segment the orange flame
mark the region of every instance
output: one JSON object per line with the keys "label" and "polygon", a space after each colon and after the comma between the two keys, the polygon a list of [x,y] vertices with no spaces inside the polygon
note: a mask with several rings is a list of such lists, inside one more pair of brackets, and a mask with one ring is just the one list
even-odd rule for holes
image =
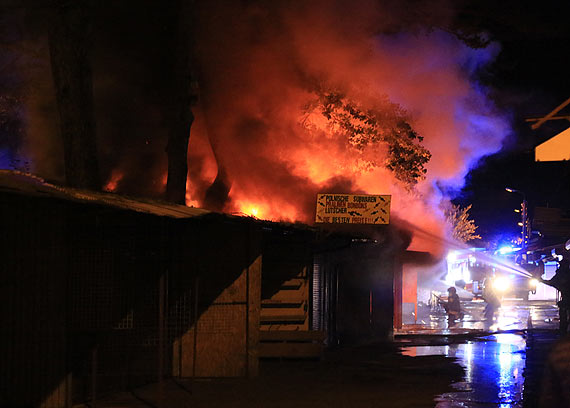
{"label": "orange flame", "polygon": [[294,222],[302,217],[298,210],[293,203],[285,203],[278,199],[271,201],[261,198],[255,200],[245,197],[241,199],[236,198],[234,208],[236,209],[235,213],[240,214],[244,214],[255,218],[274,221]]}
{"label": "orange flame", "polygon": [[115,192],[119,183],[123,178],[124,177],[124,173],[120,170],[118,169],[114,169],[111,173],[111,175],[109,179],[103,188],[105,191],[114,192]]}
{"label": "orange flame", "polygon": [[264,215],[262,211],[260,211],[260,209],[259,205],[247,203],[242,203],[238,204],[238,208],[240,208],[240,212],[247,215],[255,218],[264,219]]}
{"label": "orange flame", "polygon": [[[186,205],[205,206],[205,197],[219,199],[218,207],[229,213],[242,213],[261,219],[313,223],[317,193],[336,192],[392,195],[391,211],[395,217],[417,224],[431,233],[445,235],[445,226],[439,205],[443,198],[437,185],[461,187],[463,177],[478,157],[499,150],[501,138],[507,133],[505,125],[495,114],[484,93],[471,83],[472,73],[467,71],[484,52],[470,50],[453,36],[432,30],[415,35],[380,35],[382,20],[392,29],[384,11],[376,8],[374,1],[357,2],[348,8],[331,6],[325,0],[318,0],[298,8],[282,7],[283,2],[267,2],[250,7],[247,2],[212,2],[212,10],[202,13],[196,28],[197,56],[207,88],[207,98],[200,99],[188,149],[189,178],[186,191]],[[409,113],[409,124],[424,138],[422,144],[434,155],[428,166],[427,179],[412,192],[400,183],[384,165],[389,153],[381,143],[358,150],[322,115],[309,108],[315,104],[315,90],[328,89],[337,91],[364,108],[375,112],[392,103]],[[265,11],[283,24],[276,31],[262,16]],[[218,163],[222,168],[219,181],[227,177],[219,190],[210,189],[218,173]],[[395,111],[382,111],[388,123]]]}

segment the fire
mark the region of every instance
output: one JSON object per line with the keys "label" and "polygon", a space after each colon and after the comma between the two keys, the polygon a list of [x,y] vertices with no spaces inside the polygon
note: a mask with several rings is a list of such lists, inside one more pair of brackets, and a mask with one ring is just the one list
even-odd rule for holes
{"label": "fire", "polygon": [[[453,36],[436,30],[381,35],[383,20],[392,29],[389,15],[373,6],[378,2],[358,2],[347,8],[319,0],[315,2],[301,2],[302,7],[284,7],[282,2],[249,3],[212,1],[201,14],[196,29],[196,59],[200,62],[204,93],[192,110],[196,118],[192,125],[188,151],[188,179],[185,205],[202,207],[269,220],[313,223],[317,192],[391,194],[393,218],[408,221],[431,233],[444,235],[445,226],[439,204],[448,199],[442,191],[458,191],[468,170],[479,158],[497,151],[504,136],[509,133],[508,122],[497,112],[482,88],[472,81],[474,69],[491,61],[496,49],[472,50]],[[395,171],[387,168],[388,156],[395,146],[374,142],[363,149],[358,146],[359,139],[348,142],[342,134],[342,127],[314,108],[316,91],[330,88],[340,92],[365,111],[381,112],[379,126],[395,139],[401,136],[392,125],[399,111],[385,108],[395,104],[406,112],[406,122],[424,139],[420,144],[431,152],[432,158],[427,165],[427,178],[411,189],[395,177]],[[129,183],[114,171],[105,189],[124,188]],[[353,123],[353,127],[365,138],[368,123]],[[402,164],[412,163],[404,148],[400,148]],[[164,145],[156,144],[155,158],[164,157]],[[166,184],[166,175],[160,174],[155,183]],[[415,237],[418,251],[428,246]],[[278,31],[267,21],[280,21]],[[214,180],[223,180],[213,187]]]}
{"label": "fire", "polygon": [[190,198],[188,194],[186,194],[186,197],[185,202],[186,206],[191,207],[200,207],[200,203],[198,200],[194,200]]}
{"label": "fire", "polygon": [[[392,195],[392,217],[419,224],[422,228],[442,235],[444,228],[439,202],[451,199],[443,194],[461,189],[465,175],[480,158],[500,150],[503,138],[511,132],[505,115],[498,113],[485,88],[474,82],[478,70],[491,62],[500,48],[495,45],[474,50],[449,33],[432,28],[439,25],[431,19],[424,29],[401,18],[399,6],[392,10],[389,2],[298,1],[293,8],[287,1],[237,2],[214,0],[196,3],[191,55],[200,74],[196,85],[200,95],[191,105],[195,119],[191,127],[188,151],[188,178],[185,201],[186,205],[244,214],[267,220],[313,223],[316,193],[336,192]],[[168,122],[173,106],[162,101],[172,97],[167,63],[161,71],[153,64],[145,65],[148,50],[141,46],[131,53],[108,54],[113,58],[98,61],[94,93],[104,172],[110,175],[103,189],[138,196],[160,197],[166,186]],[[361,112],[380,111],[380,127],[397,140],[400,135],[390,123],[397,115],[381,109],[392,103],[406,112],[406,122],[423,137],[422,146],[431,152],[432,160],[426,165],[427,177],[412,190],[403,186],[386,165],[393,146],[380,145],[359,149],[359,137],[349,142],[342,137],[342,120],[335,122],[315,109],[315,96],[322,90],[335,90],[360,107]],[[51,114],[42,107],[53,102],[53,86],[41,70],[28,70],[35,92],[28,99],[29,122],[23,151],[29,150],[38,173],[51,177],[61,173],[53,152],[59,152],[60,140]],[[155,92],[147,92],[140,85],[147,78],[156,78]],[[364,139],[369,122],[351,124]],[[401,164],[412,163],[404,146],[395,146],[401,153]],[[122,75],[131,67],[137,75]],[[211,188],[216,178],[222,182]]]}
{"label": "fire", "polygon": [[186,187],[185,202],[186,206],[191,207],[200,207],[200,202],[192,197],[191,193],[192,185],[190,178],[188,178],[186,182]]}
{"label": "fire", "polygon": [[278,196],[273,200],[269,200],[261,198],[257,201],[253,201],[249,199],[237,200],[230,211],[230,212],[238,214],[244,214],[255,218],[274,221],[278,221],[293,222],[300,219],[303,215],[299,211],[293,204],[282,201]]}
{"label": "fire", "polygon": [[[460,188],[469,166],[481,156],[497,151],[508,126],[477,85],[470,82],[473,74],[464,70],[476,60],[483,63],[492,59],[493,50],[471,50],[455,38],[442,32],[380,36],[377,30],[366,32],[367,20],[373,28],[383,19],[379,10],[367,10],[371,2],[341,11],[332,6],[322,8],[309,5],[296,11],[283,9],[277,3],[267,11],[282,18],[282,30],[273,30],[253,18],[259,10],[224,2],[214,2],[215,19],[206,14],[196,40],[203,42],[203,50],[217,49],[217,54],[205,53],[197,56],[207,69],[203,72],[212,88],[209,103],[200,110],[205,117],[203,126],[193,126],[189,152],[197,163],[190,188],[193,199],[201,202],[216,175],[204,176],[205,172],[221,165],[228,177],[223,212],[246,214],[268,220],[313,223],[317,193],[334,192],[380,194],[392,194],[394,217],[414,223],[433,234],[445,235],[445,223],[438,206],[444,199],[438,186]],[[358,145],[360,138],[348,142],[340,125],[346,112],[339,110],[336,124],[315,108],[315,89],[336,89],[365,111],[379,111],[379,128],[388,132],[397,128],[400,109],[406,113],[410,126],[424,138],[421,145],[432,152],[432,160],[427,165],[427,178],[411,189],[386,168],[387,158],[393,148],[381,143],[371,143],[364,148]],[[352,127],[365,138],[369,123],[355,123]],[[209,137],[215,154],[202,146]],[[256,41],[251,41],[251,29],[257,33]],[[417,249],[425,248],[427,244],[417,241]],[[408,160],[404,148],[400,161]]]}
{"label": "fire", "polygon": [[123,178],[124,177],[124,173],[118,169],[114,169],[111,174],[110,178],[109,179],[103,188],[103,189],[107,191],[114,192],[117,190],[118,185]]}
{"label": "fire", "polygon": [[235,213],[239,214],[243,214],[257,218],[262,219],[270,219],[268,208],[263,204],[253,202],[246,200],[240,201],[235,205],[236,209]]}
{"label": "fire", "polygon": [[249,215],[256,218],[263,218],[263,217],[260,212],[258,207],[256,206],[246,206],[243,210],[242,212],[245,214]]}

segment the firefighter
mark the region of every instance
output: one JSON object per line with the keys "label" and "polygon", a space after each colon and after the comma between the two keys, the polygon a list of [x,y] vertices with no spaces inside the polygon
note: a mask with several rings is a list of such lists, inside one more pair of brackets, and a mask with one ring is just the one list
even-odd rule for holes
{"label": "firefighter", "polygon": [[455,287],[450,287],[447,289],[448,293],[448,298],[447,302],[440,301],[446,312],[448,316],[448,326],[451,327],[455,325],[457,319],[461,319],[463,317],[463,313],[461,311],[460,301]]}
{"label": "firefighter", "polygon": [[492,324],[493,319],[496,312],[500,306],[500,299],[496,292],[494,291],[489,282],[488,278],[484,281],[483,299],[486,303],[484,311],[484,319],[489,323],[487,324]]}
{"label": "firefighter", "polygon": [[565,251],[563,255],[563,259],[559,262],[559,266],[554,275],[550,280],[542,280],[542,282],[555,288],[561,293],[561,298],[558,303],[560,322],[560,332],[565,335],[568,331],[568,326],[570,315],[570,251]]}

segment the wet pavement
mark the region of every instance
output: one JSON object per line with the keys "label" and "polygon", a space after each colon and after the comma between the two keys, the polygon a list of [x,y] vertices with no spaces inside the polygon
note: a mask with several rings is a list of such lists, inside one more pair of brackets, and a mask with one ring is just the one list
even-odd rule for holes
{"label": "wet pavement", "polygon": [[[462,304],[466,317],[453,328],[448,328],[445,314],[440,310],[423,310],[418,319],[421,324],[409,325],[396,334],[396,343],[369,345],[328,351],[321,360],[285,361],[262,361],[260,375],[254,378],[170,379],[159,387],[156,383],[130,391],[105,396],[97,401],[97,408],[144,408],[149,406],[175,408],[193,407],[198,408],[230,407],[237,408],[332,408],[362,408],[366,407],[415,408],[425,407],[452,408],[510,407],[521,408],[536,407],[540,394],[540,381],[545,359],[555,339],[557,324],[557,309],[552,302],[505,301],[492,322],[482,322],[484,302],[466,302]],[[534,329],[527,330],[529,322]],[[85,408],[94,405],[81,405]]]}
{"label": "wet pavement", "polygon": [[[509,333],[503,333],[484,337],[475,341],[470,341],[465,344],[452,344],[444,346],[419,346],[411,353],[417,355],[436,355],[440,354],[456,358],[465,369],[465,380],[452,385],[457,391],[444,394],[436,399],[438,408],[457,407],[485,407],[489,406],[512,407],[522,407],[524,379],[523,375],[525,364],[524,356],[526,343],[522,336]],[[409,356],[411,350],[403,352]]]}
{"label": "wet pavement", "polygon": [[445,313],[440,309],[424,311],[423,315],[418,312],[418,325],[405,325],[396,338],[402,343],[402,354],[411,356],[442,355],[455,358],[465,369],[465,379],[452,385],[455,391],[444,394],[436,398],[436,408],[461,407],[523,407],[523,400],[525,384],[525,371],[527,344],[528,328],[535,330],[556,330],[558,326],[558,312],[554,302],[538,301],[505,300],[492,322],[483,320],[484,302],[461,302],[465,317],[449,329]]}
{"label": "wet pavement", "polygon": [[558,309],[554,301],[526,301],[515,299],[511,300],[505,299],[496,313],[494,321],[485,321],[484,316],[485,301],[477,301],[461,302],[464,318],[456,323],[453,327],[449,328],[445,311],[440,307],[431,310],[428,306],[418,309],[418,317],[415,324],[408,324],[395,334],[448,334],[469,333],[526,330],[530,322],[532,329],[558,329]]}

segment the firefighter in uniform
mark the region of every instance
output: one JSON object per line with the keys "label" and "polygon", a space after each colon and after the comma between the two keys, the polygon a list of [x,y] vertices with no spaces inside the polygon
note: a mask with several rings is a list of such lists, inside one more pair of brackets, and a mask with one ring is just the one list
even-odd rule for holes
{"label": "firefighter in uniform", "polygon": [[462,318],[463,314],[461,310],[460,300],[455,287],[451,287],[447,289],[448,293],[448,298],[447,302],[441,302],[441,303],[445,310],[448,316],[448,326],[450,327],[454,326],[457,320]]}

